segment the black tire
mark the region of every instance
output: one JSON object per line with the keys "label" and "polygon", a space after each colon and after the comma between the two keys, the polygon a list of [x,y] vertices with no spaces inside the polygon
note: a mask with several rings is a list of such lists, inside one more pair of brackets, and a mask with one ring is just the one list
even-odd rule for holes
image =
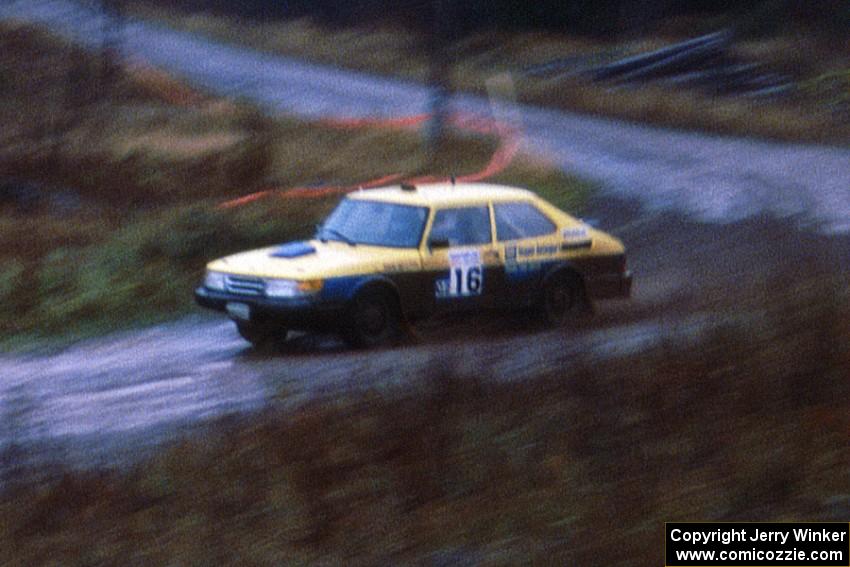
{"label": "black tire", "polygon": [[277,346],[283,342],[286,338],[288,331],[285,327],[269,322],[244,322],[240,321],[235,323],[239,334],[243,339],[252,344],[255,349],[262,350],[268,349]]}
{"label": "black tire", "polygon": [[398,304],[395,297],[388,291],[373,289],[359,293],[354,299],[349,308],[344,337],[350,345],[360,348],[370,348],[387,344],[399,337],[401,326],[401,319]]}
{"label": "black tire", "polygon": [[572,273],[556,273],[548,277],[544,284],[540,301],[540,314],[544,325],[549,328],[563,327],[585,309],[585,303],[582,285],[580,279]]}

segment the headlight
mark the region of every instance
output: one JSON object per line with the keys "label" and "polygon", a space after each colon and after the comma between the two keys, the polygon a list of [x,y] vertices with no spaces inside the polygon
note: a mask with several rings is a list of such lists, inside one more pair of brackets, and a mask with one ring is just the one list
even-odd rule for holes
{"label": "headlight", "polygon": [[208,271],[207,270],[204,281],[204,286],[210,289],[221,291],[225,291],[225,278],[224,274],[218,272]]}
{"label": "headlight", "polygon": [[323,280],[308,280],[304,281],[277,279],[266,279],[266,296],[271,297],[288,298],[308,295],[316,293],[322,289],[323,284]]}

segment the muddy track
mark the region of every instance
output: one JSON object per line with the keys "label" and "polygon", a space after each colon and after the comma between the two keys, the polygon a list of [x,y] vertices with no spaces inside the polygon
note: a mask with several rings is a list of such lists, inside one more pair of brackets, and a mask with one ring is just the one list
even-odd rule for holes
{"label": "muddy track", "polygon": [[[637,279],[634,300],[602,306],[595,318],[564,332],[539,332],[508,322],[488,322],[482,334],[481,325],[461,322],[423,325],[418,342],[375,352],[352,352],[330,337],[301,337],[278,353],[257,354],[238,338],[227,321],[200,315],[170,324],[89,341],[52,354],[0,357],[0,410],[4,415],[0,444],[34,443],[79,462],[113,461],[175,437],[212,418],[264,408],[272,399],[295,403],[307,397],[405,380],[450,354],[464,372],[514,379],[598,357],[643,348],[666,335],[686,338],[730,317],[743,290],[757,294],[777,274],[809,278],[812,264],[850,272],[850,243],[844,233],[850,230],[850,150],[774,144],[661,130],[516,105],[508,110],[522,123],[527,150],[549,157],[564,168],[600,181],[605,189],[589,213],[624,238]],[[214,44],[202,39],[140,23],[129,24],[122,44],[127,53],[164,67],[220,94],[242,96],[270,109],[308,116],[395,116],[419,113],[427,106],[427,91],[420,86],[316,66]],[[64,0],[0,4],[0,17],[30,18],[76,37],[83,43],[91,42],[100,23],[90,12]],[[453,103],[460,111],[489,113],[488,101],[461,95]]]}

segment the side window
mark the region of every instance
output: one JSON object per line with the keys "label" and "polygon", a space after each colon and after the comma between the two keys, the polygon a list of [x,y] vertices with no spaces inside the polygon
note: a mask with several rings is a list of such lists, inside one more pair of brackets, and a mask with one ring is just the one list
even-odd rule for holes
{"label": "side window", "polygon": [[555,232],[557,226],[551,220],[542,213],[531,203],[520,202],[516,203],[502,203],[494,205],[497,236],[498,241],[507,241],[546,235]]}
{"label": "side window", "polygon": [[430,235],[429,241],[447,240],[450,246],[458,246],[487,244],[491,242],[491,232],[488,206],[470,207],[438,210],[435,215]]}

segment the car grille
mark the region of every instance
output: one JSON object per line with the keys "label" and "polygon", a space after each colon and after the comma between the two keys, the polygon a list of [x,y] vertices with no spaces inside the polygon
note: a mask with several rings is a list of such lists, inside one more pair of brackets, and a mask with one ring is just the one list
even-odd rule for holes
{"label": "car grille", "polygon": [[229,275],[225,277],[225,286],[227,291],[236,294],[250,296],[260,296],[264,294],[265,288],[265,284],[262,279]]}

